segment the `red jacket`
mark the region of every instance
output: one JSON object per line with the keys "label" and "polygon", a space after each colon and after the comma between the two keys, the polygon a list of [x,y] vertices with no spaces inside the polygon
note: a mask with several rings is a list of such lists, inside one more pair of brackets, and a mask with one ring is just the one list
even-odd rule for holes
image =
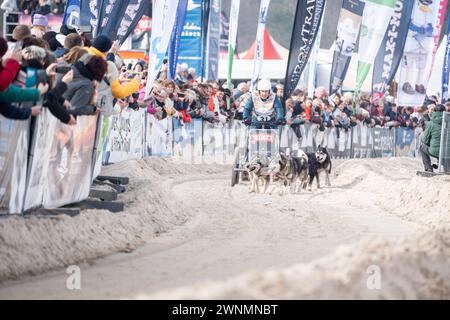
{"label": "red jacket", "polygon": [[4,68],[3,65],[0,61],[0,91],[5,91],[14,80],[20,68],[20,67],[19,63],[15,60],[11,59],[8,59]]}

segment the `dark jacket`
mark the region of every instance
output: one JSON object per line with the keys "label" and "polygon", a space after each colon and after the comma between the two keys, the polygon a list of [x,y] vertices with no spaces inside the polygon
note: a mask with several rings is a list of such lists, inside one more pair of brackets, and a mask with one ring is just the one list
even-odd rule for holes
{"label": "dark jacket", "polygon": [[63,104],[66,99],[62,98],[63,94],[67,89],[66,83],[59,81],[55,87],[47,92],[44,97],[43,106],[49,108],[50,112],[57,118],[62,122],[66,124],[70,122],[70,114],[68,110],[66,110]]}
{"label": "dark jacket", "polygon": [[431,155],[435,157],[439,157],[441,135],[443,112],[435,112],[431,118],[431,122],[428,123],[424,132],[422,136],[422,142],[428,146],[430,146],[428,150]]}
{"label": "dark jacket", "polygon": [[31,108],[21,108],[10,104],[10,103],[0,100],[0,114],[9,119],[16,120],[25,120],[31,117]]}
{"label": "dark jacket", "polygon": [[82,62],[78,61],[72,68],[74,70],[74,74],[72,82],[67,86],[67,90],[64,94],[63,97],[70,102],[72,107],[70,113],[74,115],[93,115],[96,111],[96,106],[91,105],[91,101],[94,93],[94,85],[92,81],[93,77]]}

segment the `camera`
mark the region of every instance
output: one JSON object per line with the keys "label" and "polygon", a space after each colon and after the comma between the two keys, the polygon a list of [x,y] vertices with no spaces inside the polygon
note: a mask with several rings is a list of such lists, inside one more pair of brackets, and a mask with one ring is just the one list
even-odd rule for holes
{"label": "camera", "polygon": [[55,68],[56,73],[62,74],[65,74],[71,70],[71,67],[69,66],[59,66]]}

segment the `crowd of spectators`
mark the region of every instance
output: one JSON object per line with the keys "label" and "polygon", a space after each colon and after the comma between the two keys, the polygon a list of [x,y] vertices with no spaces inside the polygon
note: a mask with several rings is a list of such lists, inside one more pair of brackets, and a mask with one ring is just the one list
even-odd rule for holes
{"label": "crowd of spectators", "polygon": [[43,15],[53,14],[60,15],[64,13],[66,2],[66,0],[4,0],[1,6],[1,9],[8,12],[21,12],[27,15],[31,14],[36,13]]}

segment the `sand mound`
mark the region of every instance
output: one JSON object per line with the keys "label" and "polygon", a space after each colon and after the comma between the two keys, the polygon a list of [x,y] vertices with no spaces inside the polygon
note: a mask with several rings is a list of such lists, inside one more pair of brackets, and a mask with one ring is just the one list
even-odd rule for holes
{"label": "sand mound", "polygon": [[450,299],[450,291],[450,228],[434,231],[429,231],[408,239],[393,242],[380,239],[374,239],[338,249],[331,255],[308,264],[300,264],[285,269],[243,274],[225,281],[206,283],[158,293],[150,296],[138,296],[134,298],[167,299]]}
{"label": "sand mound", "polygon": [[169,159],[148,158],[143,160],[132,160],[108,167],[104,170],[104,174],[126,175],[130,177],[130,183],[125,194],[119,195],[119,200],[124,201],[126,210],[120,213],[113,213],[103,210],[84,210],[79,216],[71,217],[63,215],[55,217],[29,216],[25,218],[17,216],[12,216],[0,219],[0,281],[16,278],[25,274],[35,274],[62,267],[83,262],[117,252],[123,251],[128,252],[143,244],[145,240],[185,222],[192,213],[188,210],[182,210],[180,205],[171,193],[172,183],[168,176],[173,175],[179,177],[188,174],[187,170],[183,170]]}
{"label": "sand mound", "polygon": [[[337,187],[370,192],[376,205],[388,212],[392,212],[406,220],[418,223],[428,227],[439,227],[450,222],[450,176],[438,176],[431,178],[417,176],[415,172],[422,169],[422,165],[419,160],[410,158],[386,158],[382,159],[348,160],[336,168],[334,182]],[[359,200],[354,198],[354,202]]]}

